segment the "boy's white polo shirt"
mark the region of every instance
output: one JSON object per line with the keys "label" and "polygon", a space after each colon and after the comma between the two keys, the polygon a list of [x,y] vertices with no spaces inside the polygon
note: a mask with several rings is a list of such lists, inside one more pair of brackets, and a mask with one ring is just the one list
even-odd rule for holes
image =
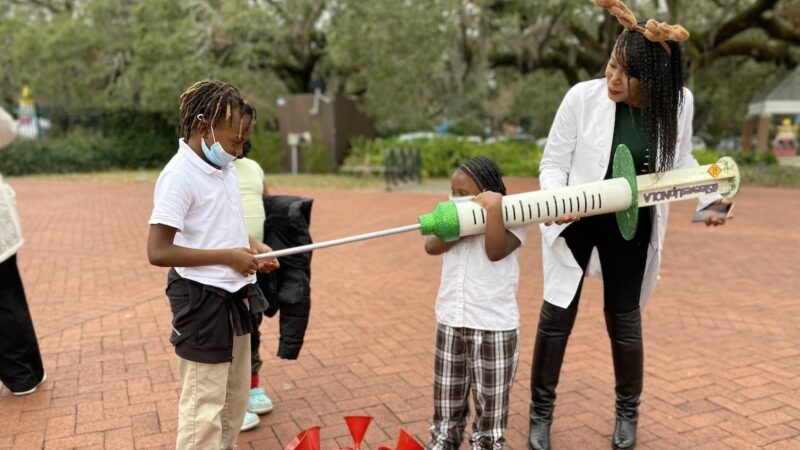
{"label": "boy's white polo shirt", "polygon": [[[154,196],[154,208],[148,224],[163,224],[177,229],[174,240],[175,245],[196,249],[224,249],[249,247],[249,238],[245,223],[236,171],[231,164],[223,170],[217,169],[204,161],[180,138],[178,151],[164,168],[157,181]],[[209,265],[196,267],[175,267],[178,274],[185,278],[233,292],[257,280],[255,275],[245,277],[227,265]]]}
{"label": "boy's white polo shirt", "polygon": [[[440,286],[436,301],[436,316],[439,323],[453,327],[463,327],[482,330],[499,331],[513,330],[519,328],[519,314],[516,296],[519,278],[518,248],[509,255],[499,261],[493,262],[489,259],[485,249],[485,235],[481,234],[463,238],[454,246],[444,253]],[[521,226],[508,229],[520,240],[520,247],[526,242],[526,226]]]}

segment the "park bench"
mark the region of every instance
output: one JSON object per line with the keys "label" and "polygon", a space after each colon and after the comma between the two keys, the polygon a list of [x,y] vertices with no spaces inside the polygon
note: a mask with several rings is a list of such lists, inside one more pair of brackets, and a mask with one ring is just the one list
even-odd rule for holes
{"label": "park bench", "polygon": [[419,148],[391,148],[385,150],[383,164],[377,164],[372,161],[371,155],[367,155],[360,161],[339,167],[339,172],[361,176],[378,176],[383,175],[386,180],[386,190],[390,190],[402,182],[415,181],[421,184],[421,156]]}

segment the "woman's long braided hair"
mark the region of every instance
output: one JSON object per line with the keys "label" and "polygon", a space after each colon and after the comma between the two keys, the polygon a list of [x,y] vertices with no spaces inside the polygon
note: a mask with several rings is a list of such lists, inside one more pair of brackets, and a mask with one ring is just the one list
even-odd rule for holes
{"label": "woman's long braided hair", "polygon": [[641,33],[634,31],[623,31],[616,42],[614,49],[614,57],[628,76],[640,79],[640,92],[642,103],[643,132],[647,139],[649,148],[657,150],[656,172],[662,173],[672,169],[675,159],[678,134],[678,117],[684,102],[683,84],[684,80],[684,71],[682,53],[680,45],[673,41],[665,41],[671,50],[669,55],[659,43],[650,41]]}
{"label": "woman's long braided hair", "polygon": [[185,140],[189,139],[192,131],[201,121],[200,114],[210,126],[216,126],[220,120],[227,120],[232,127],[233,111],[239,111],[239,136],[241,137],[246,116],[250,118],[248,126],[254,126],[256,119],[256,110],[242,96],[238,88],[229,83],[215,80],[204,80],[196,83],[187,89],[180,97],[181,129],[181,135]]}
{"label": "woman's long braided hair", "polygon": [[470,159],[461,164],[458,169],[471,178],[478,188],[482,191],[491,191],[506,195],[506,187],[502,179],[502,174],[498,165],[491,159],[485,156],[480,156]]}

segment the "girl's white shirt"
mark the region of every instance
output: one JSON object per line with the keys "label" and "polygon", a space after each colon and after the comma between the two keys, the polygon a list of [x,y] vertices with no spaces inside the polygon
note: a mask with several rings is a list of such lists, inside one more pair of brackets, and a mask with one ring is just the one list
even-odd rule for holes
{"label": "girl's white shirt", "polygon": [[[516,296],[519,278],[518,248],[500,261],[492,262],[486,254],[485,245],[485,236],[482,234],[463,238],[444,254],[442,268],[440,287],[436,301],[436,316],[438,322],[448,326],[495,331],[513,330],[519,328],[519,314]],[[508,229],[519,239],[522,247],[526,239],[526,226]]]}

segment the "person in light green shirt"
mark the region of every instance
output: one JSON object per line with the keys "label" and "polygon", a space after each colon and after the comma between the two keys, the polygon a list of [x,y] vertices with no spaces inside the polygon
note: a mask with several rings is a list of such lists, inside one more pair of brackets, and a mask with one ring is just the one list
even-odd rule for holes
{"label": "person in light green shirt", "polygon": [[[232,163],[236,170],[240,189],[244,218],[249,233],[256,241],[263,242],[264,238],[264,229],[265,213],[263,201],[269,194],[263,170],[257,162],[247,157],[252,145],[248,140],[244,145],[243,154]],[[256,326],[251,336],[251,386],[247,412],[241,430],[246,431],[256,427],[260,421],[258,415],[270,412],[273,408],[273,403],[264,388],[260,387],[259,371],[263,363],[259,353],[260,339],[260,332]],[[261,324],[260,316],[254,323]]]}
{"label": "person in light green shirt", "polygon": [[[234,160],[233,164],[236,169],[240,187],[243,209],[247,228],[250,235],[262,243],[264,236],[263,230],[265,215],[263,204],[263,199],[269,196],[267,185],[265,180],[264,172],[260,165],[255,161],[246,157],[250,150],[245,150],[242,157]],[[249,148],[246,144],[245,148]]]}

